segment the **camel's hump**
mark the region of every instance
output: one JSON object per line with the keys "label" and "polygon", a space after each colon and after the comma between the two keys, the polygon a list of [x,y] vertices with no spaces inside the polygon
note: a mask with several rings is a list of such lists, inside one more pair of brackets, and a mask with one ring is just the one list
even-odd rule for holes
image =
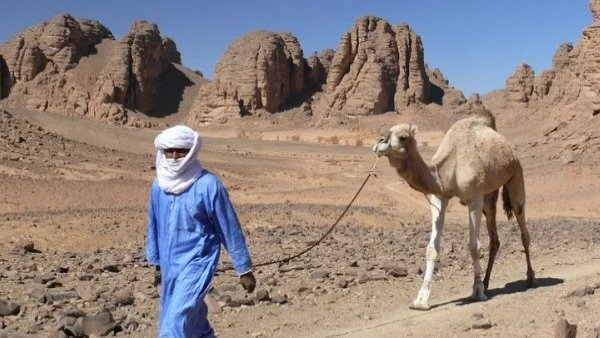
{"label": "camel's hump", "polygon": [[475,120],[480,121],[484,124],[493,129],[496,130],[495,116],[493,115],[491,111],[483,107],[481,107],[474,112],[475,114],[471,118]]}

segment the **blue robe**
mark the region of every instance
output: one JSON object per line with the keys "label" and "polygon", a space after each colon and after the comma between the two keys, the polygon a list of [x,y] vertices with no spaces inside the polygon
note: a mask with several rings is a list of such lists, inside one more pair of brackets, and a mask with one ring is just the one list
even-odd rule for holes
{"label": "blue robe", "polygon": [[159,337],[195,338],[202,337],[213,337],[214,333],[207,319],[207,309],[203,299],[209,288],[218,263],[220,252],[220,245],[223,244],[231,259],[236,272],[240,275],[252,270],[252,264],[242,230],[226,190],[221,181],[211,172],[204,170],[199,178],[185,191],[178,195],[165,193],[159,186],[156,179],[152,185],[148,215],[148,227],[146,255],[150,264],[161,266],[162,288],[160,303]]}

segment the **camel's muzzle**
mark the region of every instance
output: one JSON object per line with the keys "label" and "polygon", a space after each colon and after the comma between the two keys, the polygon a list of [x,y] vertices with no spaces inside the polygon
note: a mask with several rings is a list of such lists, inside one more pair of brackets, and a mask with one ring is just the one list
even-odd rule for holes
{"label": "camel's muzzle", "polygon": [[390,144],[388,135],[381,135],[377,140],[377,141],[373,147],[373,151],[379,156],[381,156],[385,155],[385,154],[389,148]]}

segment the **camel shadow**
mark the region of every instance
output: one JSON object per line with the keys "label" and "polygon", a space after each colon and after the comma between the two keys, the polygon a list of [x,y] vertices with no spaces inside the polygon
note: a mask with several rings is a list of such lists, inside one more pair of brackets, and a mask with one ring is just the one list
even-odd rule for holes
{"label": "camel shadow", "polygon": [[[500,295],[507,295],[511,294],[524,292],[532,288],[527,287],[526,279],[517,281],[506,283],[504,287],[489,289],[487,290],[488,301],[493,298]],[[555,278],[549,277],[543,278],[537,278],[537,286],[534,288],[548,287],[564,283],[564,279]],[[455,304],[458,306],[466,305],[477,302],[468,297],[461,298],[438,304],[432,305],[431,309],[442,306],[450,304]]]}

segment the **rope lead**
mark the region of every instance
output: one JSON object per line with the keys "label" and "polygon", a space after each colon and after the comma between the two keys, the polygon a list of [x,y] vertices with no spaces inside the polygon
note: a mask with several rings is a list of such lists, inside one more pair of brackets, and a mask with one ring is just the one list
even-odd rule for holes
{"label": "rope lead", "polygon": [[[356,199],[359,194],[362,190],[371,176],[374,176],[374,170],[379,160],[379,157],[377,157],[376,161],[359,188],[349,203],[344,210],[337,219],[330,227],[318,240],[308,247],[300,252],[285,258],[254,264],[253,263],[253,267],[267,266],[279,263],[286,263],[293,259],[297,258],[311,250],[318,245],[330,234],[352,205]],[[227,267],[220,269],[217,271],[225,271],[232,270],[234,267]]]}

